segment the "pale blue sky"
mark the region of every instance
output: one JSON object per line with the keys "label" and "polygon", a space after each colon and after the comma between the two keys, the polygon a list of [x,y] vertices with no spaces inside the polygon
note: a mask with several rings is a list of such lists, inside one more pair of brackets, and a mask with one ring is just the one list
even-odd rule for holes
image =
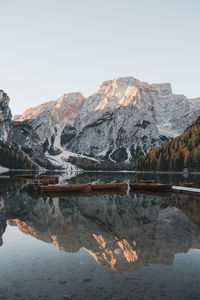
{"label": "pale blue sky", "polygon": [[12,99],[10,104],[13,114],[19,114],[28,108],[50,100],[55,100],[64,93],[76,91],[80,91],[86,96],[96,89],[101,82],[110,79],[125,76],[133,76],[141,81],[154,82],[171,82],[173,91],[191,97],[200,97],[200,0],[195,0],[0,0],[0,89],[4,89]]}

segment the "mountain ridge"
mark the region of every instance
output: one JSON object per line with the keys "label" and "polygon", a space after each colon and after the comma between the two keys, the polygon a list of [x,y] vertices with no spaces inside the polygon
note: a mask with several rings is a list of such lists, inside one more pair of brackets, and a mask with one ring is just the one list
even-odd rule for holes
{"label": "mountain ridge", "polygon": [[[69,152],[75,155],[83,155],[89,158],[94,158],[100,161],[105,160],[115,164],[134,164],[137,158],[145,153],[182,133],[191,123],[197,119],[200,114],[200,97],[192,99],[188,99],[183,95],[176,95],[172,93],[171,83],[149,84],[129,76],[105,81],[90,96],[86,98],[80,93],[73,93],[65,94],[54,101],[49,101],[33,108],[26,110],[21,116],[15,117],[11,123],[15,125],[11,132],[7,138],[9,143],[17,143],[17,139],[20,140],[20,145],[24,150],[30,152],[32,148],[39,154],[38,156],[48,160],[56,160],[57,156]],[[64,160],[60,162],[60,167],[65,168],[70,165]]]}

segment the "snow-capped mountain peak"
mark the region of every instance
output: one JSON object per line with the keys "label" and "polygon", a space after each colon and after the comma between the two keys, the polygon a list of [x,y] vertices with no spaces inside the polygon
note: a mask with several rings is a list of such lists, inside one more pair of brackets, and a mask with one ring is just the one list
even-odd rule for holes
{"label": "snow-capped mountain peak", "polygon": [[[24,149],[37,149],[37,144],[49,160],[49,155],[54,157],[54,161],[59,154],[58,162],[65,153],[73,153],[90,157],[99,159],[103,158],[115,162],[134,162],[138,155],[142,155],[151,149],[180,134],[200,115],[200,98],[192,99],[188,99],[183,95],[177,95],[172,93],[172,89],[170,83],[150,84],[146,82],[141,82],[133,77],[121,77],[123,78],[114,79],[103,82],[95,92],[85,99],[81,93],[71,93],[62,95],[58,100],[47,102],[36,107],[27,110],[19,117],[14,118],[16,125],[10,139],[14,139],[20,134],[20,140]],[[21,131],[26,129],[26,135]],[[32,131],[30,139],[30,127]]]}

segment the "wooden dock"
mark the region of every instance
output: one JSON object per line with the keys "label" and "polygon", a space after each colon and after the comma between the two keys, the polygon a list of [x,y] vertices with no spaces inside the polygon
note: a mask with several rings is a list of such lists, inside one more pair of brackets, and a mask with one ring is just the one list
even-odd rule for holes
{"label": "wooden dock", "polygon": [[189,194],[195,194],[200,196],[200,188],[183,187],[181,187],[183,186],[172,186],[172,192],[186,193]]}

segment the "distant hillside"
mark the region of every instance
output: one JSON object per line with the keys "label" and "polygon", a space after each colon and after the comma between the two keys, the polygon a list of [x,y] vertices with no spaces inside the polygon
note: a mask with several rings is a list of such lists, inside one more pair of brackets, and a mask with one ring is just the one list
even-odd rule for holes
{"label": "distant hillside", "polygon": [[171,170],[176,171],[181,171],[185,168],[188,168],[189,171],[200,171],[200,116],[195,123],[191,126],[183,133],[178,137],[177,137],[172,140],[167,142],[163,145],[152,150],[145,155],[138,158],[136,162],[136,170],[156,170],[167,171]]}
{"label": "distant hillside", "polygon": [[1,141],[0,142],[0,165],[4,167],[15,169],[35,169],[36,167],[36,165],[23,153],[16,149]]}

